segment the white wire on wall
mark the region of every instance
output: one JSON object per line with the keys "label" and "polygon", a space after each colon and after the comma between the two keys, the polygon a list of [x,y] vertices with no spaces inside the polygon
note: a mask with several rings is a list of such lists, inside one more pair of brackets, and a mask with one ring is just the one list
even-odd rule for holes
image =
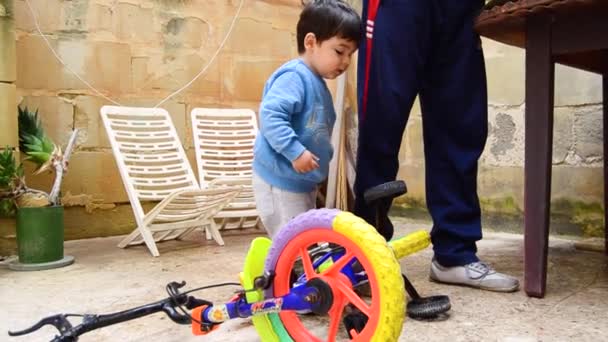
{"label": "white wire on wall", "polygon": [[[193,79],[188,82],[183,86],[166,97],[154,106],[154,108],[158,107],[173,97],[177,95],[186,89],[195,82],[198,78],[204,74],[223,48],[229,37],[230,37],[236,22],[240,15],[241,10],[245,0],[241,0],[238,8],[233,18],[230,26],[224,38],[214,53],[209,61]],[[71,73],[96,94],[114,104],[120,106],[120,103],[108,97],[99,91],[72,69],[67,64],[57,53],[53,48],[46,35],[42,31],[39,24],[38,19],[29,0],[25,0],[33,19],[37,31],[43,39],[50,50],[58,61]]]}

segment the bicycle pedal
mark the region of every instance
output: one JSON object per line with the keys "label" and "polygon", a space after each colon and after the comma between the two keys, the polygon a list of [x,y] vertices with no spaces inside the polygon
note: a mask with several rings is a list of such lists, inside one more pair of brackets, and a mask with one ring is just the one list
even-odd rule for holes
{"label": "bicycle pedal", "polygon": [[353,339],[355,337],[353,331],[358,334],[364,329],[367,323],[368,319],[366,315],[362,313],[358,310],[353,310],[353,313],[345,315],[343,319],[343,323],[345,328],[348,333],[350,339]]}

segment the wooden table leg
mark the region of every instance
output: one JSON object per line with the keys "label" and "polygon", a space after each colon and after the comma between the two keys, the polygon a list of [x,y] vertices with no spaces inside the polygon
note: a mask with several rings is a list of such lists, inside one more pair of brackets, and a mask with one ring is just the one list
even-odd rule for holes
{"label": "wooden table leg", "polygon": [[603,89],[603,96],[604,102],[603,106],[604,114],[604,253],[608,256],[608,74],[604,74],[603,79],[604,81],[602,85]]}
{"label": "wooden table leg", "polygon": [[538,297],[544,297],[546,285],[547,258],[550,204],[552,149],[553,123],[554,88],[554,65],[551,53],[551,20],[549,16],[542,15],[528,17],[526,40],[526,88],[525,127],[525,171],[524,198],[525,216],[524,220],[525,240],[525,291],[529,296]]}

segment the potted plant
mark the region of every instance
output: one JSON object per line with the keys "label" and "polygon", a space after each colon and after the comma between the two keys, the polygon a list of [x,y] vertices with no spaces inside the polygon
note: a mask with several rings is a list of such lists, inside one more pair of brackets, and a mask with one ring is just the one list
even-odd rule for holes
{"label": "potted plant", "polygon": [[36,270],[54,268],[71,264],[74,259],[70,256],[65,256],[63,252],[64,223],[63,218],[64,209],[60,201],[60,189],[63,176],[67,170],[69,158],[77,136],[77,130],[73,131],[64,153],[44,132],[38,115],[38,111],[32,112],[25,108],[18,107],[19,121],[19,150],[26,155],[24,160],[36,165],[35,175],[45,172],[54,172],[55,176],[51,191],[47,193],[43,191],[30,188],[26,185],[23,168],[15,159],[11,150],[6,148],[0,155],[0,208],[5,214],[16,213],[16,231],[18,259],[8,265],[11,269],[20,270]]}

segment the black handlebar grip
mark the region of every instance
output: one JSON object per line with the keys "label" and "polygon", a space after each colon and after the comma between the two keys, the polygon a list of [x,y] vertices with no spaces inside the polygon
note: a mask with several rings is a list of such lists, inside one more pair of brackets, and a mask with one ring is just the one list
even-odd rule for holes
{"label": "black handlebar grip", "polygon": [[367,204],[370,204],[375,201],[380,199],[387,198],[394,198],[407,193],[407,187],[405,182],[401,180],[397,180],[395,181],[387,182],[373,187],[366,190],[364,194],[364,199]]}

